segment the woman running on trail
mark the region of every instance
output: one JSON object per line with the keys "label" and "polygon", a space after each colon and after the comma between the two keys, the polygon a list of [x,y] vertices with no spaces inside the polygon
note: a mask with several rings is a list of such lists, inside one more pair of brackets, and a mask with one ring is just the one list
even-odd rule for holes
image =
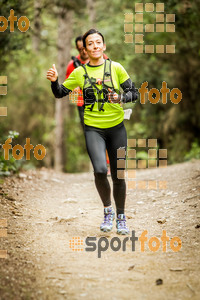
{"label": "woman running on trail", "polygon": [[[55,65],[47,71],[47,77],[51,82],[52,91],[56,98],[61,98],[67,95],[78,86],[83,90],[84,108],[85,137],[87,150],[94,169],[95,184],[104,206],[104,219],[100,226],[100,230],[106,232],[111,231],[115,214],[111,204],[111,190],[107,175],[106,150],[107,149],[110,161],[111,175],[113,183],[113,194],[115,202],[117,215],[116,222],[117,233],[125,235],[129,233],[124,212],[125,207],[126,189],[125,179],[120,179],[117,170],[125,170],[125,158],[119,160],[117,153],[119,148],[125,153],[127,146],[127,136],[123,121],[124,117],[124,112],[119,102],[125,103],[133,101],[137,99],[137,92],[132,81],[123,67],[119,63],[103,59],[103,53],[106,48],[103,35],[95,29],[91,29],[83,35],[83,44],[89,56],[89,63],[75,69],[65,81],[60,85],[58,82],[58,74]],[[121,86],[123,93],[118,92]]]}

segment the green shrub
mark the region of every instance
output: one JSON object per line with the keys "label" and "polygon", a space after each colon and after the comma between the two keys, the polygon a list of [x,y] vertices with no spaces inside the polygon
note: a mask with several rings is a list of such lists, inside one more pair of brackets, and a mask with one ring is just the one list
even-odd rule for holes
{"label": "green shrub", "polygon": [[187,161],[193,158],[198,159],[200,159],[200,145],[199,145],[197,140],[193,142],[192,145],[191,150],[185,155],[184,159]]}
{"label": "green shrub", "polygon": [[[1,149],[0,156],[0,176],[8,176],[14,173],[18,172],[22,165],[22,161],[23,159],[19,161],[12,157],[11,151],[9,151],[9,160],[5,160],[4,157],[4,151],[1,151],[4,149]],[[5,141],[9,138],[15,139],[18,138],[19,134],[18,132],[14,131],[9,131],[9,132],[8,136],[3,136],[1,143],[4,144]]]}

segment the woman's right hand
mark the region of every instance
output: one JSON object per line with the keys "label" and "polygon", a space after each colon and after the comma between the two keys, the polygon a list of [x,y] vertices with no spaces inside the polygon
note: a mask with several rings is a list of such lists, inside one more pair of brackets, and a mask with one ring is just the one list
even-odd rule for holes
{"label": "woman's right hand", "polygon": [[56,81],[58,77],[58,73],[56,69],[55,64],[53,64],[53,67],[48,70],[47,73],[47,79],[53,82],[55,82]]}

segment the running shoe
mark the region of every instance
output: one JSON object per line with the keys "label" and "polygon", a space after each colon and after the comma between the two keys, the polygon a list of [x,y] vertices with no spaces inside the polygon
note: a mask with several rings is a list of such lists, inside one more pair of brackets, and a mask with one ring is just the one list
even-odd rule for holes
{"label": "running shoe", "polygon": [[113,225],[113,221],[115,217],[115,215],[114,211],[112,207],[110,207],[106,208],[108,207],[104,208],[104,219],[100,226],[100,230],[106,232],[108,232],[112,230]]}
{"label": "running shoe", "polygon": [[129,229],[126,224],[126,218],[124,214],[118,214],[116,221],[116,223],[117,233],[123,235],[129,234]]}

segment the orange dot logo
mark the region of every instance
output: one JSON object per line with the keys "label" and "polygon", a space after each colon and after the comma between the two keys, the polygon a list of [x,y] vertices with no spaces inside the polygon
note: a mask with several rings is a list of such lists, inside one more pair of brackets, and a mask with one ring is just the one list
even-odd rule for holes
{"label": "orange dot logo", "polygon": [[79,252],[84,250],[82,246],[83,246],[83,240],[79,237],[73,237],[69,242],[69,248],[73,250],[71,251]]}

